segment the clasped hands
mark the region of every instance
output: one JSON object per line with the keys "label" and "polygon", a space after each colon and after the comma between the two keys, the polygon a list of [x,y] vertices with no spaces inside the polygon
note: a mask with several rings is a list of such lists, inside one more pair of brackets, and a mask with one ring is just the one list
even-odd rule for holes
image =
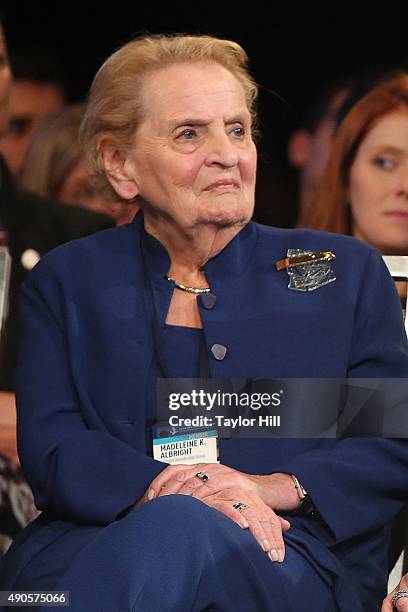
{"label": "clasped hands", "polygon": [[[220,464],[200,464],[189,465],[183,464],[168,466],[152,481],[141,502],[146,502],[158,497],[174,494],[181,494],[191,496],[216,509],[227,516],[241,527],[249,529],[261,547],[268,555],[272,561],[284,561],[285,548],[282,534],[290,528],[290,523],[276,514],[275,510],[291,511],[298,506],[299,500],[291,476],[284,473],[276,473],[269,475],[250,475]],[[200,471],[209,476],[205,482],[196,476]],[[246,508],[240,511],[233,507],[238,503],[245,504]]]}

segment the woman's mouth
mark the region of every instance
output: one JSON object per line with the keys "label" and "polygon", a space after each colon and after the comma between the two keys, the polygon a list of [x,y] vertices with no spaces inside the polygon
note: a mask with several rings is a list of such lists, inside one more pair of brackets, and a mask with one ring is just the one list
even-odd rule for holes
{"label": "woman's mouth", "polygon": [[232,191],[239,189],[239,185],[237,181],[233,179],[222,179],[212,183],[207,187],[206,187],[205,191],[217,191],[221,192]]}

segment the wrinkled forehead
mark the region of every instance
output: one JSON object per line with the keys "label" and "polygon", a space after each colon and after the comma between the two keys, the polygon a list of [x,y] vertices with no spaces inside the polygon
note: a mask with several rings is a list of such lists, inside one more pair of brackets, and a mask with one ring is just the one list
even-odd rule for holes
{"label": "wrinkled forehead", "polygon": [[191,62],[174,64],[151,73],[145,77],[141,99],[144,112],[144,117],[154,121],[175,120],[184,116],[188,117],[198,115],[203,118],[223,109],[229,112],[249,115],[244,88],[235,76],[219,64],[207,62]]}

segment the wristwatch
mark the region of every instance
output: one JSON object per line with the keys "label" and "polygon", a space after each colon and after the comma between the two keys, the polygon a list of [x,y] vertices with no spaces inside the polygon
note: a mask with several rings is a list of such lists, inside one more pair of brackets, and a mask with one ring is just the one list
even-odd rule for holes
{"label": "wristwatch", "polygon": [[299,516],[311,516],[315,515],[316,511],[314,507],[313,503],[309,495],[306,490],[301,484],[295,475],[291,474],[291,476],[298,494],[299,498],[299,503],[298,507],[294,510],[292,514]]}

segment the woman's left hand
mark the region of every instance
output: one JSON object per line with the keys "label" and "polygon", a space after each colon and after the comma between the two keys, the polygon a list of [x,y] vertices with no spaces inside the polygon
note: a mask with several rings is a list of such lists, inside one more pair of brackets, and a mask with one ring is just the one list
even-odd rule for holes
{"label": "woman's left hand", "polygon": [[[285,555],[285,545],[282,534],[290,528],[290,523],[282,517],[278,516],[272,509],[267,506],[255,492],[243,489],[232,488],[223,490],[213,495],[208,495],[202,500],[204,504],[219,511],[243,528],[247,528],[251,533],[262,549],[272,561],[283,562]],[[237,508],[238,503],[241,509]]]}
{"label": "woman's left hand", "polygon": [[[408,590],[408,574],[405,574],[402,578],[400,582],[394,590],[388,594],[388,595],[384,600],[382,605],[381,612],[393,612],[394,608],[392,601],[393,596],[397,591],[404,590]],[[395,603],[395,608],[399,611],[404,612],[408,612],[408,597],[402,597]]]}
{"label": "woman's left hand", "polygon": [[[203,463],[190,465],[182,464],[166,467],[152,482],[147,493],[147,499],[152,499],[163,495],[178,494],[190,495],[198,499],[204,500],[207,496],[212,495],[229,488],[237,488],[256,492],[267,506],[274,510],[293,510],[299,505],[299,498],[290,475],[282,473],[276,473],[269,475],[250,475],[221,464],[213,463],[208,464]],[[209,478],[203,481],[196,475],[201,472]]]}

